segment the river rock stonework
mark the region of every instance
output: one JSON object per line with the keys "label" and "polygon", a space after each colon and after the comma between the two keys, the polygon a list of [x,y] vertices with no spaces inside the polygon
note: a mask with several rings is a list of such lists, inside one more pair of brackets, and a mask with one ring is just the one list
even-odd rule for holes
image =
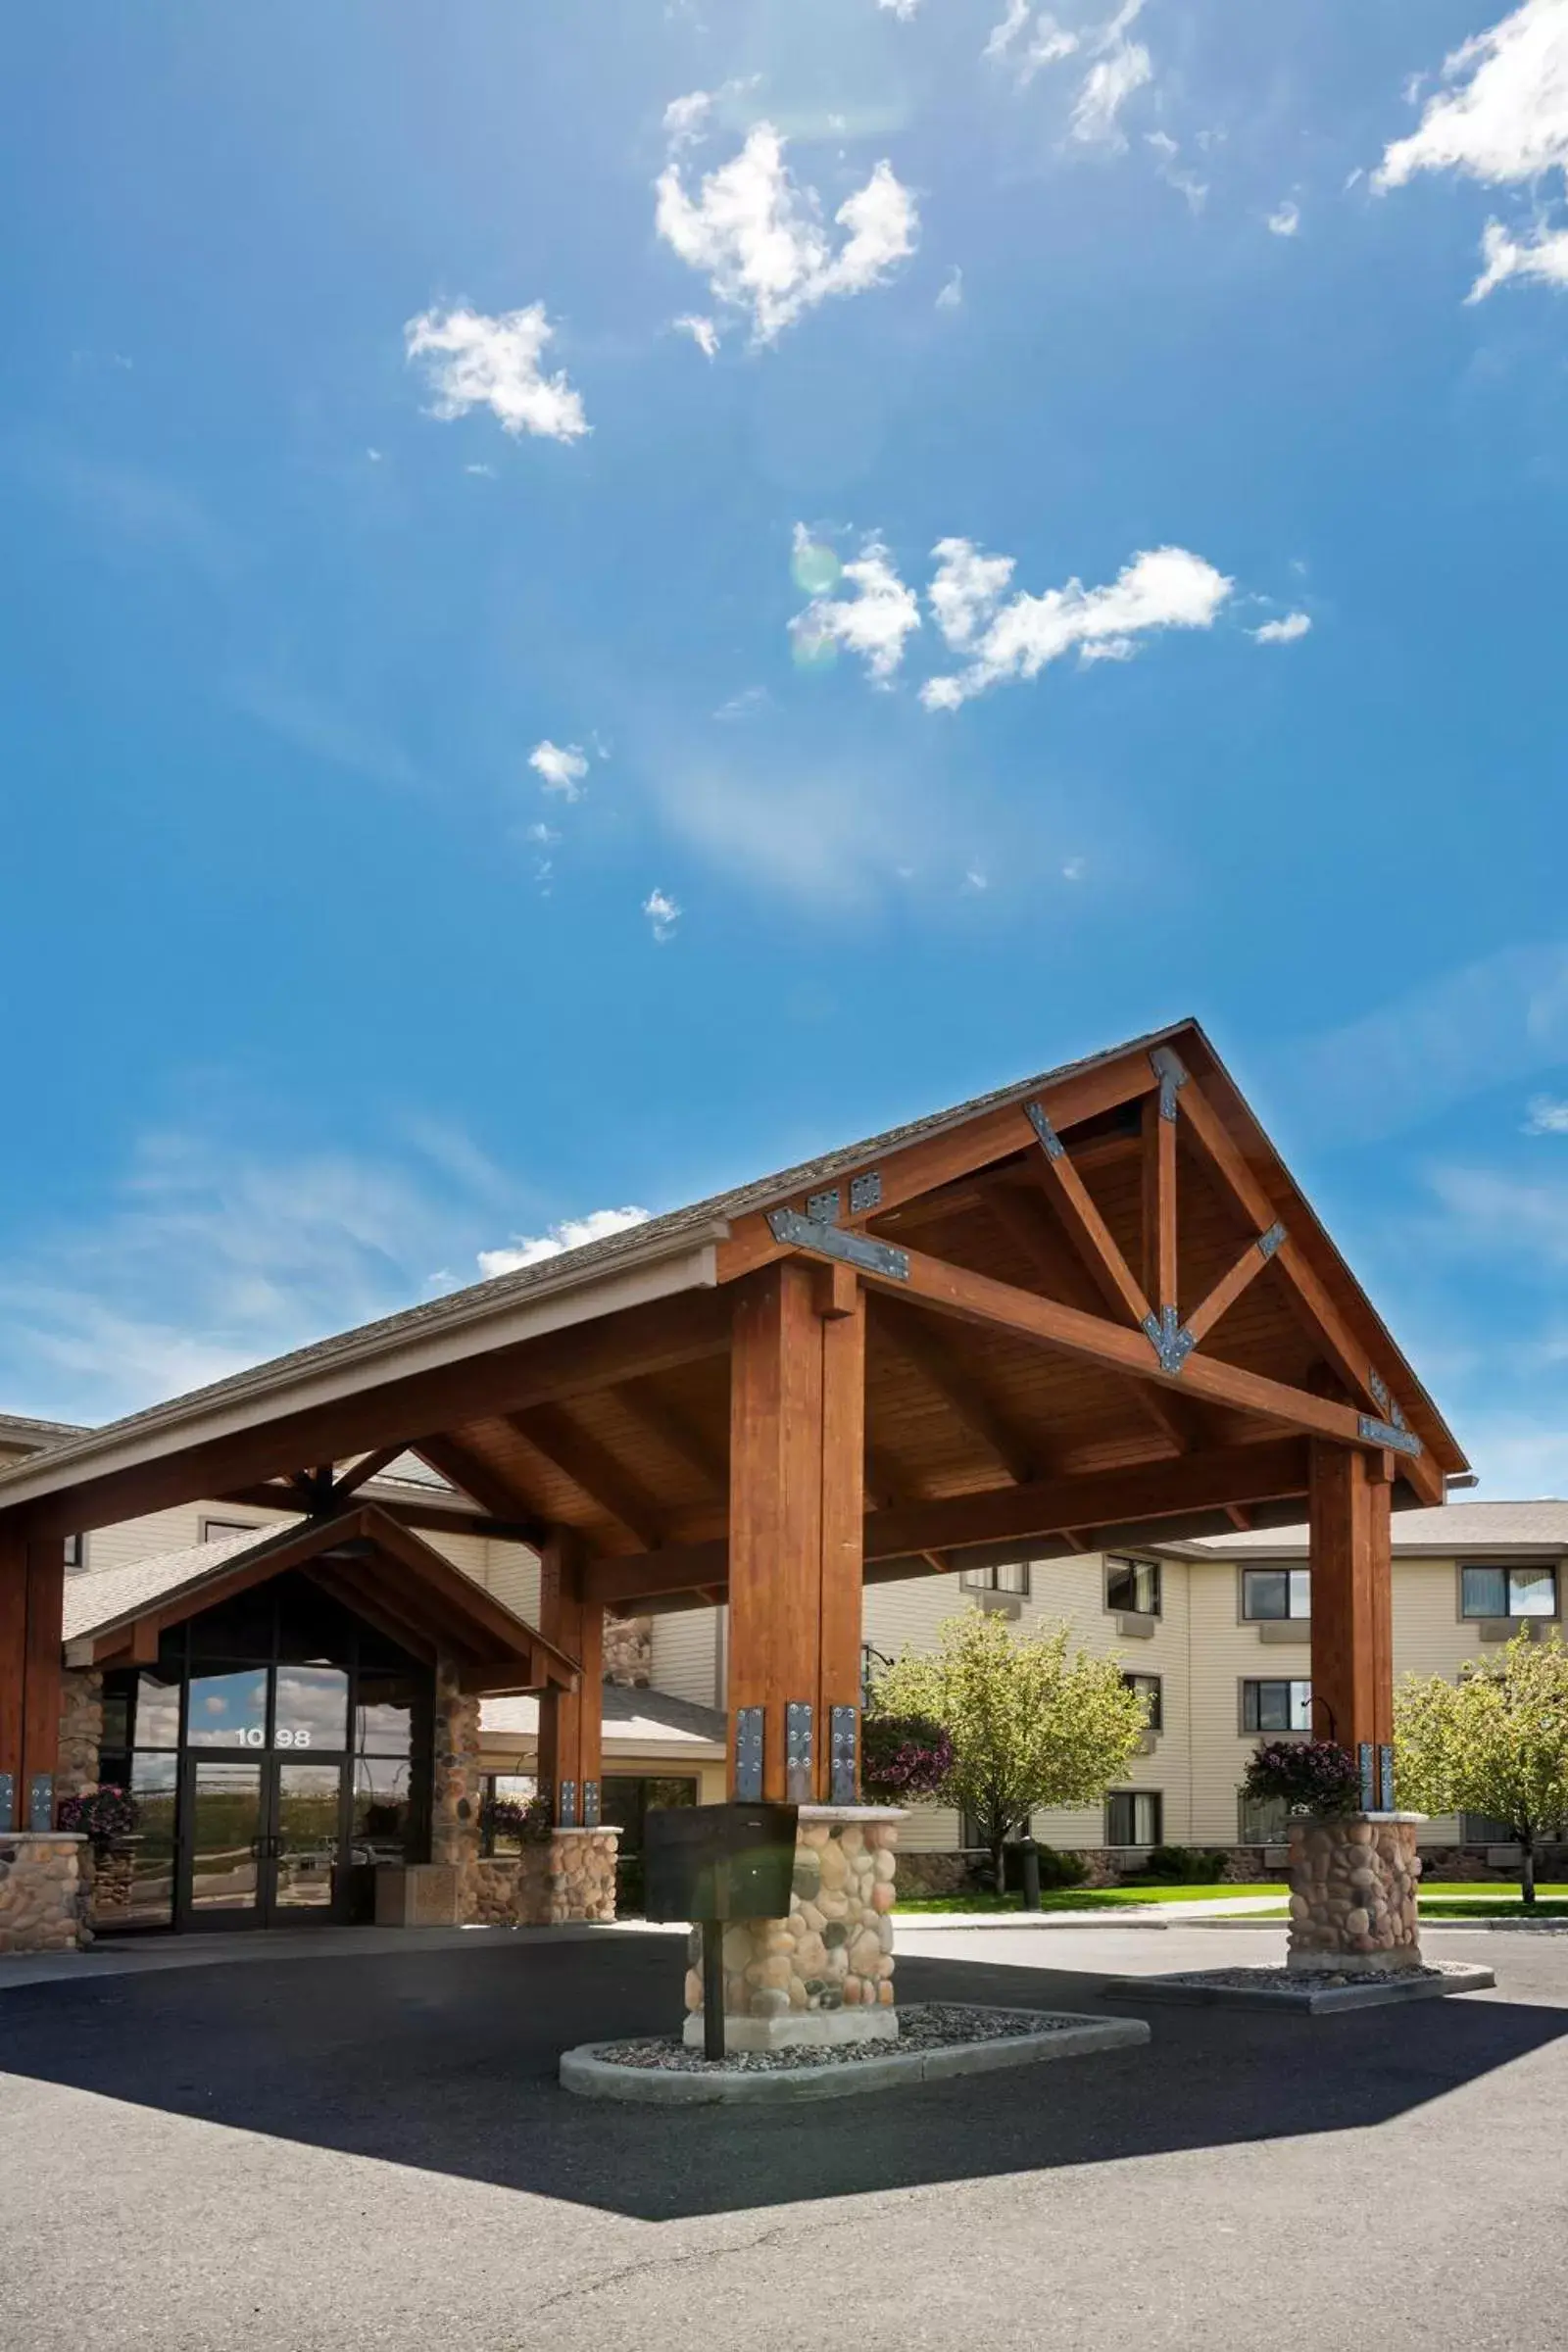
{"label": "river rock stonework", "polygon": [[607,1614],[604,1623],[603,1672],[605,1682],[617,1686],[644,1689],[651,1685],[653,1657],[653,1619],[648,1616],[620,1617]]}
{"label": "river rock stonework", "polygon": [[0,1833],[0,1954],[58,1952],[77,1949],[84,1939],[81,1865],[84,1838],[73,1834]]}
{"label": "river rock stonework", "polygon": [[61,1683],[61,1720],[58,1766],[55,1785],[57,1800],[97,1788],[103,1722],[103,1675],[95,1669],[70,1669],[63,1671]]}
{"label": "river rock stonework", "polygon": [[1293,1822],[1290,1829],[1291,1926],[1288,1964],[1294,1970],[1318,1970],[1327,1965],[1348,1974],[1421,1966],[1417,1902],[1422,1864],[1415,1847],[1420,1815],[1359,1814],[1339,1819]]}
{"label": "river rock stonework", "polygon": [[520,1854],[484,1859],[477,1864],[474,1919],[485,1925],[557,1926],[574,1924],[606,1924],[615,1919],[615,1870],[619,1832],[616,1828],[553,1830],[548,1843],[525,1848]]}
{"label": "river rock stonework", "polygon": [[[889,1807],[801,1807],[791,1903],[787,1918],[730,1922],[724,1932],[726,2039],[735,2050],[896,2036],[893,1923],[898,1829],[904,1813]],[[693,1927],[685,1986],[685,2042],[696,2047],[703,2041],[702,1937]]]}
{"label": "river rock stonework", "polygon": [[452,1867],[456,1873],[456,1919],[462,1924],[478,1918],[479,1818],[479,1701],[462,1690],[458,1664],[443,1654],[436,1661],[431,1818],[430,1861]]}

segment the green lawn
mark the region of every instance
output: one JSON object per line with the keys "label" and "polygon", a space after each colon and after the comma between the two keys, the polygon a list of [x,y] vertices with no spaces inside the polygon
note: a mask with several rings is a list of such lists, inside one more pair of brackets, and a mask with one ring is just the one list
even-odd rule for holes
{"label": "green lawn", "polygon": [[[1237,1885],[1178,1885],[1163,1883],[1102,1888],[1055,1888],[1042,1893],[1041,1908],[1045,1911],[1091,1910],[1191,1901],[1208,1901],[1254,1894],[1284,1896],[1288,1890],[1283,1885],[1262,1882]],[[898,1915],[1016,1912],[1022,1909],[1022,1895],[1016,1892],[1002,1899],[987,1892],[898,1901]]]}

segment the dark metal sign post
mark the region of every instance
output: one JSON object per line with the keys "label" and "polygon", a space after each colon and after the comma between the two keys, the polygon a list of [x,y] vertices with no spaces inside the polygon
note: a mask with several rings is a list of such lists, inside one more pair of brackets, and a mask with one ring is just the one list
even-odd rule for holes
{"label": "dark metal sign post", "polygon": [[722,2059],[726,2054],[723,1936],[729,1921],[788,1917],[795,1861],[798,1810],[794,1804],[741,1802],[707,1807],[650,1808],[645,1831],[646,1915],[651,1920],[698,1921],[701,1928],[705,2059]]}

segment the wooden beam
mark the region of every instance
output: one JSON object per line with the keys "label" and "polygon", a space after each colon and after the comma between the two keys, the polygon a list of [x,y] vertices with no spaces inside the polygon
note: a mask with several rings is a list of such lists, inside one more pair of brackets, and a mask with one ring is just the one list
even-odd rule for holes
{"label": "wooden beam", "polygon": [[[1028,1148],[1034,1137],[1022,1104],[1029,1100],[1040,1101],[1059,1131],[1147,1094],[1157,1082],[1143,1049],[1111,1056],[1031,1091],[883,1152],[871,1151],[831,1177],[820,1177],[773,1204],[803,1207],[810,1192],[837,1186],[846,1211],[843,1222],[854,1225],[880,1219],[906,1202]],[[719,1283],[731,1282],[784,1254],[767,1226],[765,1211],[760,1210],[735,1218],[730,1241],[718,1247]],[[855,1175],[874,1173],[881,1178],[878,1201],[857,1218],[847,1211]]]}
{"label": "wooden beam", "polygon": [[[918,1299],[936,1311],[991,1329],[1002,1330],[1076,1358],[1112,1366],[1141,1379],[1180,1389],[1189,1396],[1372,1451],[1382,1451],[1381,1442],[1363,1433],[1355,1409],[1194,1350],[1179,1369],[1165,1371],[1146,1335],[901,1246],[902,1273],[869,1264],[862,1269],[863,1282],[896,1298]],[[810,1243],[799,1242],[796,1246],[808,1255]]]}
{"label": "wooden beam", "polygon": [[386,1469],[390,1463],[409,1449],[401,1441],[377,1447],[364,1455],[347,1470],[337,1476],[332,1488],[332,1498],[340,1503]]}
{"label": "wooden beam", "polygon": [[67,1536],[286,1475],[304,1460],[347,1459],[387,1442],[389,1431],[444,1431],[542,1402],[560,1401],[728,1352],[728,1301],[713,1288],[700,1288],[504,1348],[400,1377],[368,1375],[366,1385],[325,1402],[287,1410],[281,1399],[263,1402],[243,1426],[195,1442],[182,1442],[145,1460],[52,1487],[32,1504],[40,1532]]}
{"label": "wooden beam", "polygon": [[1049,1465],[1049,1447],[1014,1427],[987,1395],[982,1380],[956,1361],[938,1330],[916,1312],[883,1306],[873,1320],[879,1341],[913,1366],[958,1421],[1014,1481],[1022,1483],[1040,1475]]}
{"label": "wooden beam", "polygon": [[434,1433],[415,1441],[408,1448],[488,1513],[498,1517],[529,1522],[542,1531],[543,1522],[536,1503],[505,1475],[456,1440],[444,1434]]}
{"label": "wooden beam", "polygon": [[1134,1325],[1142,1326],[1151,1312],[1150,1300],[1138,1283],[1086,1186],[1058,1140],[1054,1152],[1043,1144],[1034,1167],[1039,1180],[1049,1190],[1076,1250],[1107,1304]]}
{"label": "wooden beam", "polygon": [[615,1519],[640,1544],[652,1549],[664,1534],[663,1515],[657,1503],[607,1448],[559,1406],[542,1406],[507,1417],[510,1426],[570,1481],[594,1506]]}
{"label": "wooden beam", "polygon": [[1266,1235],[1250,1245],[1200,1303],[1185,1320],[1185,1326],[1196,1344],[1200,1343],[1263,1270],[1273,1252],[1271,1245],[1265,1249]]}
{"label": "wooden beam", "polygon": [[22,1776],[24,1694],[26,1672],[27,1574],[25,1521],[18,1514],[0,1515],[0,1774],[9,1776],[14,1792],[15,1819],[0,1810],[0,1835],[25,1822]]}
{"label": "wooden beam", "polygon": [[1178,1257],[1176,1128],[1174,1102],[1163,1092],[1146,1099],[1143,1107],[1143,1233],[1144,1254],[1143,1287],[1155,1312],[1176,1308],[1178,1300]]}
{"label": "wooden beam", "polygon": [[[1249,1504],[1305,1497],[1309,1473],[1307,1446],[1293,1438],[1223,1447],[1116,1470],[1096,1471],[970,1495],[914,1502],[865,1515],[861,1550],[867,1562],[952,1552],[1138,1522],[1157,1521],[1224,1509],[1231,1502]],[[668,1547],[643,1556],[600,1559],[587,1570],[587,1590],[601,1604],[612,1607],[664,1593],[725,1587],[728,1547],[722,1541]]]}
{"label": "wooden beam", "polygon": [[61,1716],[64,1580],[64,1549],[62,1540],[29,1530],[26,1545],[26,1624],[21,1774],[19,1800],[24,1817],[33,1779],[58,1774]]}
{"label": "wooden beam", "polygon": [[649,1382],[624,1385],[611,1393],[617,1403],[669,1452],[700,1478],[706,1488],[720,1495],[727,1490],[728,1468],[724,1453],[691,1423],[687,1415],[669,1403]]}
{"label": "wooden beam", "polygon": [[1393,1740],[1392,1595],[1390,1490],[1381,1458],[1320,1442],[1312,1446],[1310,1497],[1311,1668],[1315,1730],[1354,1752],[1362,1742],[1385,1745]]}
{"label": "wooden beam", "polygon": [[602,1789],[603,1609],[586,1592],[586,1559],[581,1540],[573,1529],[552,1526],[541,1556],[540,1631],[552,1643],[581,1659],[581,1675],[575,1689],[546,1689],[540,1696],[537,1768],[540,1789],[549,1796],[557,1825],[583,1826],[586,1787]]}
{"label": "wooden beam", "polygon": [[[404,1527],[537,1546],[543,1536],[543,1523],[538,1518],[500,1518],[468,1506],[464,1497],[448,1489],[430,1489],[431,1500],[404,1499],[419,1491],[412,1486],[400,1494],[352,1495],[348,1501],[368,1500]],[[235,1489],[216,1498],[225,1505],[299,1513],[303,1509],[300,1499],[290,1489],[272,1481]],[[399,1452],[413,1450],[400,1444]]]}
{"label": "wooden beam", "polygon": [[[985,1207],[1046,1287],[1048,1293],[1063,1296],[1065,1303],[1092,1304],[1100,1296],[1082,1261],[1068,1245],[1057,1215],[1049,1208],[1032,1165],[1027,1195],[998,1182],[987,1190]],[[1139,1381],[1127,1380],[1121,1384],[1134,1408],[1179,1453],[1190,1449],[1201,1436],[1185,1401]]]}

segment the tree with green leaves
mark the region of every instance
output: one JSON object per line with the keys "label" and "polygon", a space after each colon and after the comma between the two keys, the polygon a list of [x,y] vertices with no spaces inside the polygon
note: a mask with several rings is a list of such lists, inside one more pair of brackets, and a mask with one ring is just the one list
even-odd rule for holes
{"label": "tree with green leaves", "polygon": [[1396,1712],[1396,1784],[1402,1800],[1433,1814],[1474,1812],[1508,1824],[1522,1850],[1521,1888],[1525,1905],[1536,1901],[1535,1864],[1537,1844],[1568,1819],[1568,1652],[1555,1631],[1547,1642],[1537,1642],[1524,1631],[1489,1659],[1464,1665],[1458,1682],[1406,1675],[1397,1692]]}
{"label": "tree with green leaves", "polygon": [[953,1758],[937,1791],[939,1800],[971,1816],[990,1853],[997,1890],[1004,1889],[1004,1844],[1040,1808],[1096,1802],[1135,1757],[1148,1725],[1146,1701],[1127,1687],[1118,1661],[1070,1650],[1066,1625],[1015,1639],[1001,1614],[971,1608],[942,1624],[934,1652],[906,1652],[878,1676],[872,1696],[877,1711],[930,1719],[947,1730]]}

